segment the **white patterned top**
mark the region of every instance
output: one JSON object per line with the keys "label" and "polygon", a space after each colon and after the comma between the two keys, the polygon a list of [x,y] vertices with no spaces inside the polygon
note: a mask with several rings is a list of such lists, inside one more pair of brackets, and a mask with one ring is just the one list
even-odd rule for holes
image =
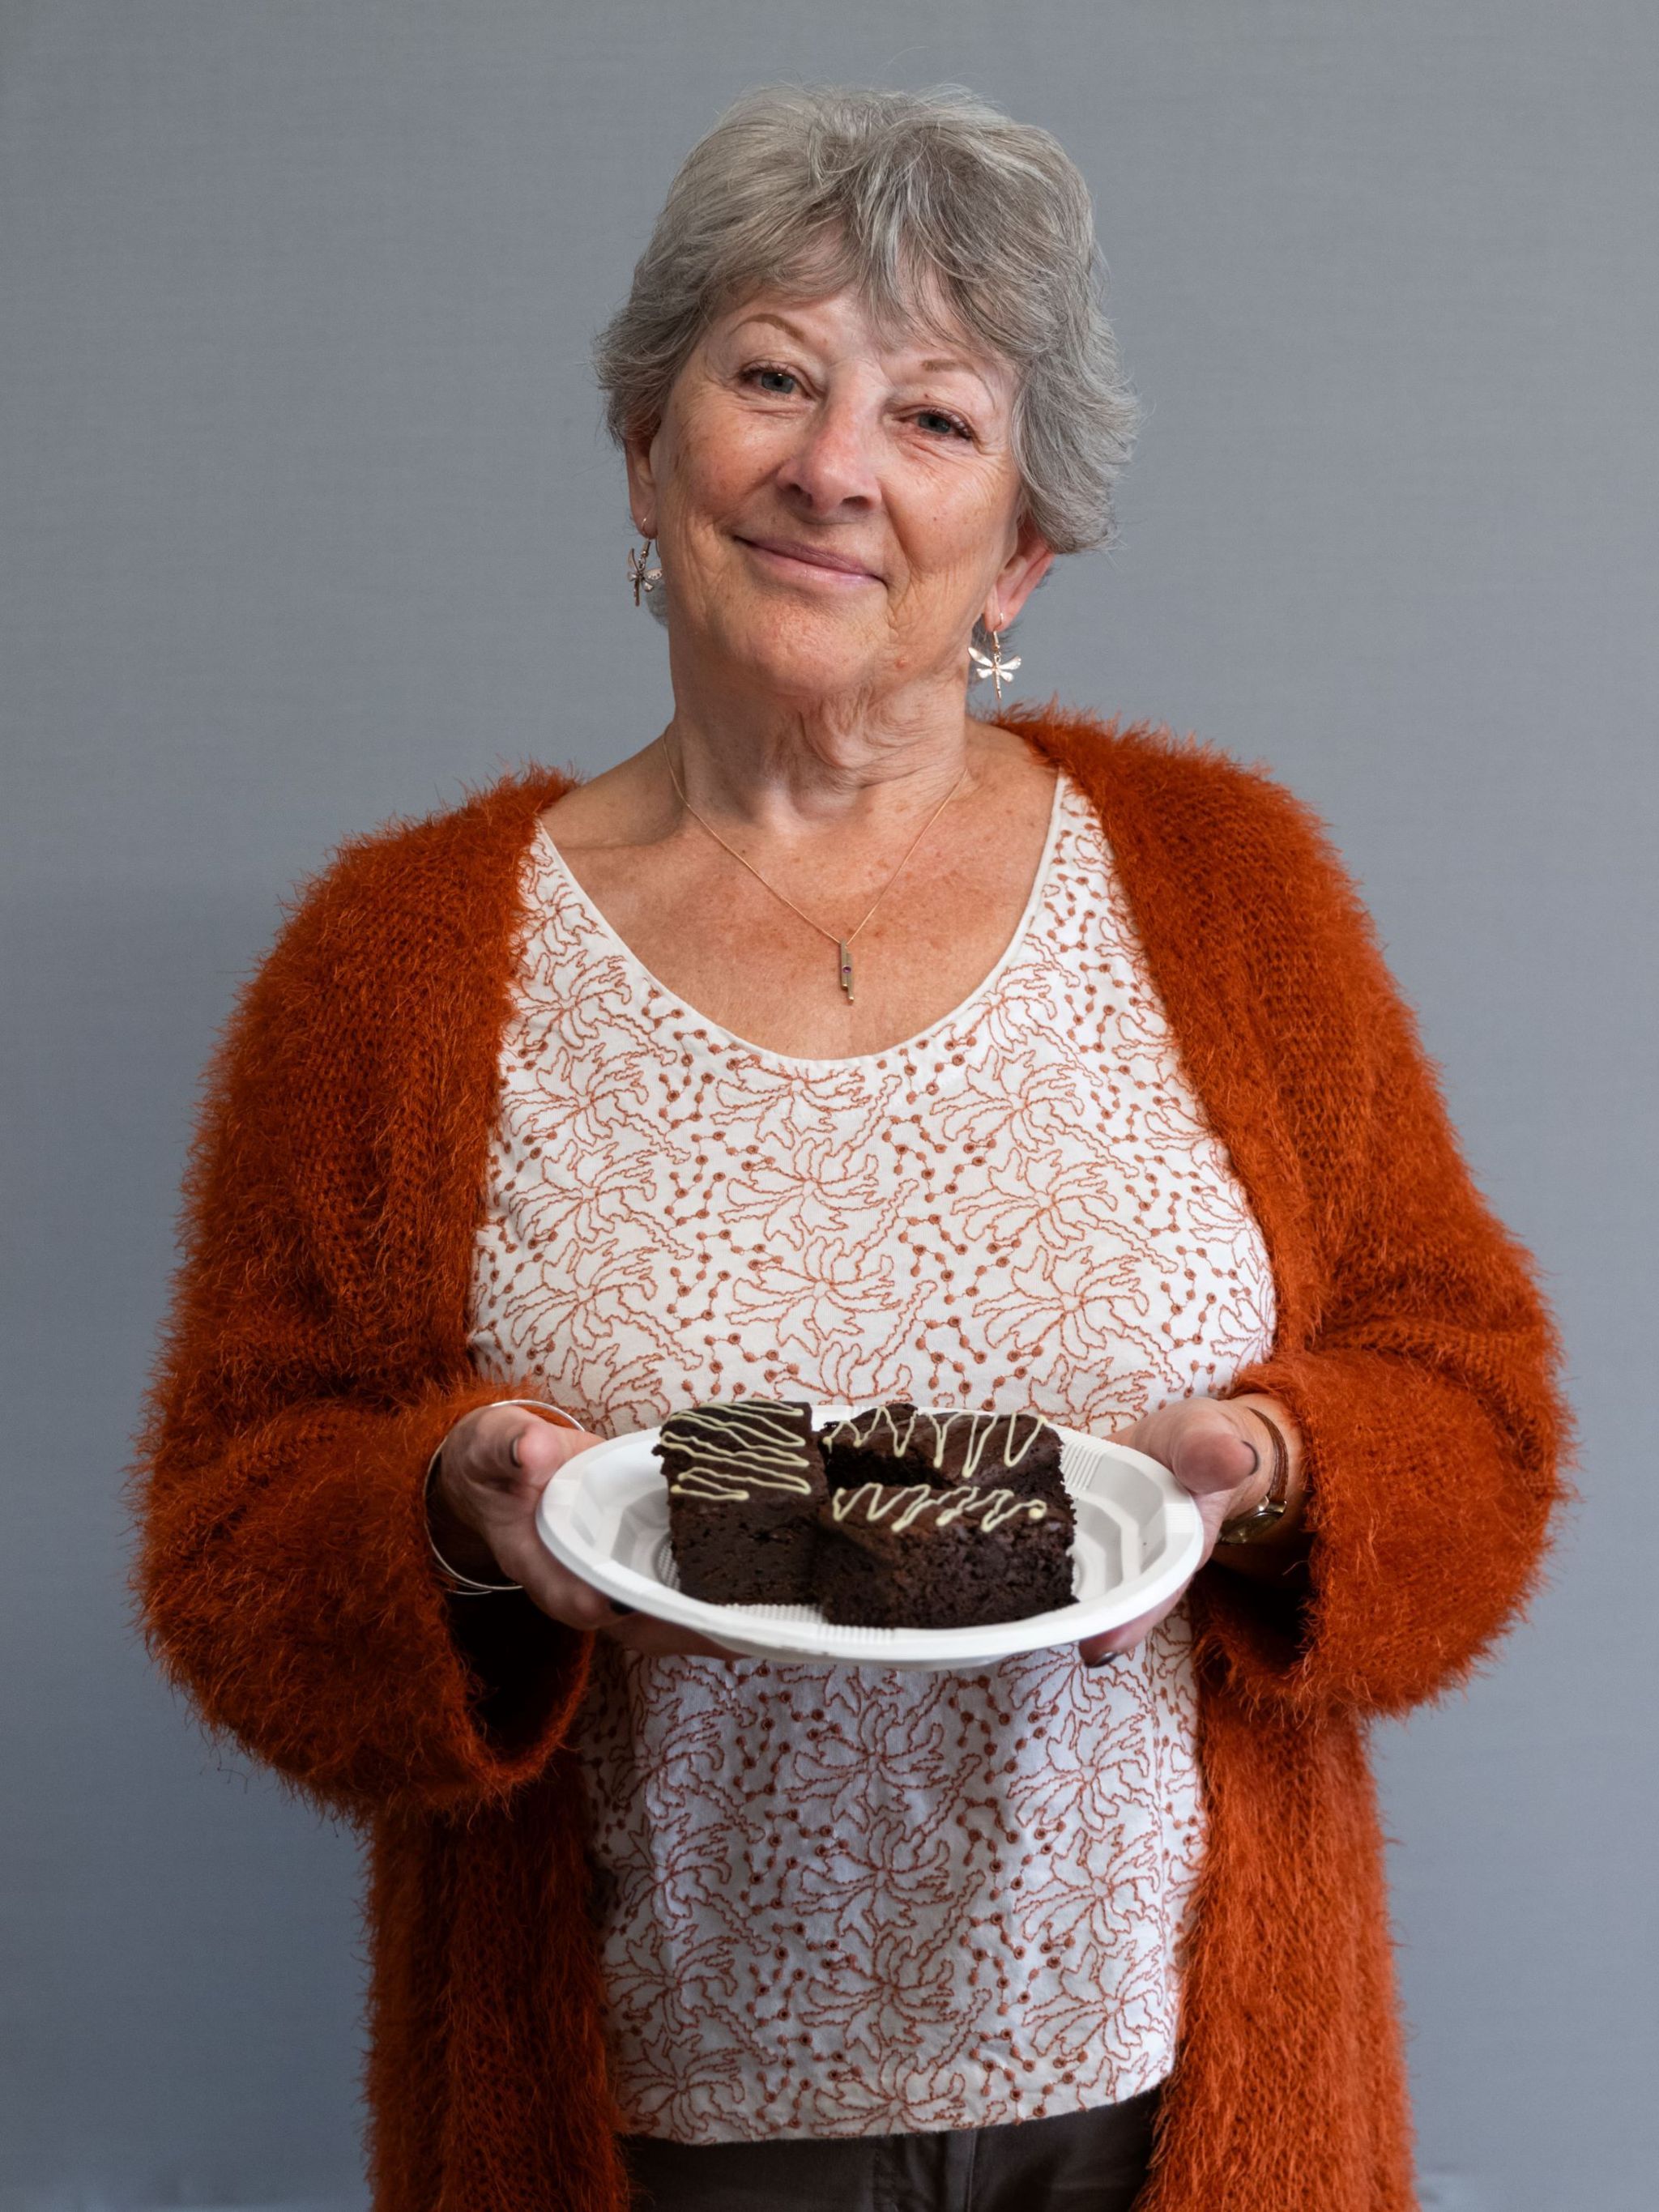
{"label": "white patterned top", "polygon": [[[1004,957],[966,1003],[908,1042],[854,1060],[802,1060],[752,1047],[684,1005],[644,969],[590,903],[543,832],[526,858],[526,921],[474,1281],[473,1355],[481,1370],[532,1385],[602,1434],[653,1425],[676,1406],[749,1394],[1034,1410],[1102,1433],[1171,1398],[1217,1389],[1271,1345],[1274,1297],[1261,1235],[1182,1071],[1092,809],[1063,777],[1031,899]],[[959,2129],[1087,2109],[1152,2087],[1170,2068],[1178,2015],[1180,1929],[1202,1848],[1189,1629],[1181,1607],[1127,1664],[1086,1671],[1068,1647],[964,1675],[625,1655],[602,1638],[577,1746],[588,1801],[614,2088],[630,2130],[686,2142]]]}

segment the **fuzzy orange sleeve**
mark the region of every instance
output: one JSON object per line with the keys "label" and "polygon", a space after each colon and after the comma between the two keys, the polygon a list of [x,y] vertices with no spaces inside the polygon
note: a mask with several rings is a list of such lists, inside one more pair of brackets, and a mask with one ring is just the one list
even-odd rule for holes
{"label": "fuzzy orange sleeve", "polygon": [[[409,1003],[394,946],[361,945],[329,890],[301,908],[242,1000],[213,1066],[186,1182],[183,1262],[137,1467],[142,1537],[136,1581],[151,1648],[211,1723],[325,1802],[349,1811],[401,1806],[460,1811],[501,1796],[541,1770],[566,1729],[582,1687],[588,1639],[557,1626],[519,1595],[452,1599],[441,1586],[427,1539],[422,1490],[428,1460],[453,1422],[477,1405],[522,1393],[477,1377],[466,1360],[459,1279],[472,1219],[467,1158],[456,1157],[423,1102],[443,1098],[449,1075],[388,1049],[387,1012]],[[471,1109],[457,1124],[485,1126]]]}
{"label": "fuzzy orange sleeve", "polygon": [[323,1801],[348,1812],[402,1804],[456,1811],[502,1795],[541,1770],[562,1735],[581,1683],[578,1641],[515,1595],[452,1600],[441,1589],[426,1539],[419,1481],[428,1455],[461,1414],[504,1395],[499,1384],[430,1390],[407,1405],[386,1407],[320,1395],[252,1424],[165,1442],[155,1460],[141,1587],[151,1645],[174,1681],[192,1694],[206,1720]]}
{"label": "fuzzy orange sleeve", "polygon": [[1494,1217],[1474,1182],[1447,1115],[1438,1081],[1349,881],[1311,819],[1281,794],[1270,872],[1255,886],[1255,940],[1265,946],[1299,933],[1300,958],[1263,966],[1254,980],[1256,1045],[1280,1100],[1270,1117],[1296,1139],[1299,1182],[1293,1226],[1285,1209],[1277,1254],[1287,1311],[1271,1357],[1237,1376],[1234,1389],[1270,1391],[1291,1407],[1304,1435],[1311,1546],[1301,1591],[1288,1606],[1267,1585],[1212,1569],[1200,1598],[1206,1628],[1245,1694],[1293,1705],[1396,1714],[1455,1682],[1484,1656],[1536,1585],[1569,1426],[1557,1382],[1559,1346],[1528,1255]]}

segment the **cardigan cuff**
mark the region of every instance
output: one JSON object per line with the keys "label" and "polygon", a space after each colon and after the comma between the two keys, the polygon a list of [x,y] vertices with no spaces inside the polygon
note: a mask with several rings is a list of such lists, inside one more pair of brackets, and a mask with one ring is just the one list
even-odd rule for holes
{"label": "cardigan cuff", "polygon": [[349,1813],[398,1807],[459,1813],[501,1798],[540,1773],[564,1737],[583,1692],[591,1638],[551,1620],[520,1593],[467,1601],[447,1595],[428,1539],[424,1478],[430,1456],[458,1419],[510,1394],[509,1385],[477,1379],[393,1409],[346,1401],[306,1401],[258,1425],[173,1454],[151,1512],[143,1590],[152,1641],[173,1678],[197,1695],[206,1717],[319,1799]]}
{"label": "cardigan cuff", "polygon": [[1338,1707],[1380,1714],[1404,1712],[1468,1674],[1518,1612],[1538,1574],[1544,1527],[1558,1487],[1549,1466],[1531,1467],[1528,1442],[1467,1387],[1371,1349],[1338,1349],[1277,1355],[1241,1374],[1233,1388],[1279,1396],[1297,1419],[1304,1441],[1309,1545],[1301,1604],[1290,1603],[1273,1583],[1217,1571],[1202,1577],[1200,1624],[1206,1654],[1220,1659],[1245,1696],[1314,1710]]}

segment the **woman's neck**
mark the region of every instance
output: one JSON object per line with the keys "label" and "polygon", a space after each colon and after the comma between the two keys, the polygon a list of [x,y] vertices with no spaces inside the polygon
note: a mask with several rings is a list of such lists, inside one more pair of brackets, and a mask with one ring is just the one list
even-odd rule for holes
{"label": "woman's neck", "polygon": [[662,738],[690,804],[699,811],[783,836],[911,814],[935,804],[970,769],[981,726],[966,714],[960,685],[934,684],[876,699],[851,694],[799,704],[721,690],[717,695],[676,680],[676,711]]}

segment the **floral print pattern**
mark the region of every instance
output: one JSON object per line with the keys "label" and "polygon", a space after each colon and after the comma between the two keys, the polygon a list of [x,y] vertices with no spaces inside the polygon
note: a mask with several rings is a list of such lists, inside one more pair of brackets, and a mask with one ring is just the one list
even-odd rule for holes
{"label": "floral print pattern", "polygon": [[[917,1038],[853,1060],[795,1060],[747,1044],[682,1004],[641,965],[586,899],[544,833],[526,855],[525,931],[474,1279],[472,1353],[481,1369],[531,1385],[603,1434],[653,1425],[677,1405],[747,1394],[1026,1409],[1103,1434],[1172,1397],[1217,1390],[1271,1345],[1274,1295],[1261,1235],[1182,1071],[1094,813],[1062,776],[1042,866],[1014,940],[975,994]],[[630,2129],[688,2142],[988,2125],[1114,2102],[1156,2084],[1171,2064],[1179,2007],[1181,1927],[1203,1845],[1188,1625],[1180,1607],[1127,1665],[1091,1673],[1071,1650],[1030,1654],[969,1675],[631,1656],[601,1643],[577,1745],[589,1811],[614,2088]]]}

